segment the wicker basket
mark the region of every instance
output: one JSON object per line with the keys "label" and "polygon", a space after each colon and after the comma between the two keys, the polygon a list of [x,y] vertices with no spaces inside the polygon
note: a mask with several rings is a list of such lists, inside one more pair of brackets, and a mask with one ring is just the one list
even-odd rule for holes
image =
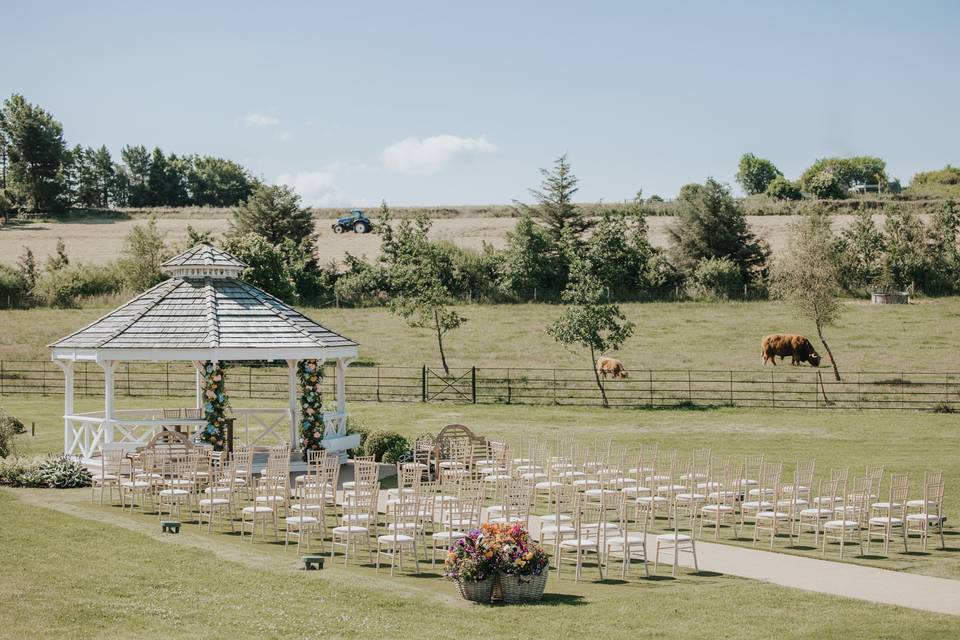
{"label": "wicker basket", "polygon": [[546,586],[549,568],[545,567],[540,576],[519,576],[500,573],[498,577],[499,595],[502,602],[508,604],[541,600]]}
{"label": "wicker basket", "polygon": [[497,575],[492,575],[483,581],[467,582],[456,580],[456,585],[461,596],[466,600],[481,603],[489,603],[491,600],[493,589],[497,579]]}

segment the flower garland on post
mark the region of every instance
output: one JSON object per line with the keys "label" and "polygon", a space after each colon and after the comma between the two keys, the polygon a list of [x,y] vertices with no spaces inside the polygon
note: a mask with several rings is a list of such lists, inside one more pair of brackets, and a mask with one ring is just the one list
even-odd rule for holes
{"label": "flower garland on post", "polygon": [[226,410],[229,400],[225,390],[225,368],[221,363],[208,361],[202,365],[201,374],[203,379],[204,399],[204,414],[207,424],[201,435],[201,439],[211,444],[217,452],[223,450],[225,445]]}
{"label": "flower garland on post", "polygon": [[322,448],[321,442],[324,436],[325,427],[322,411],[322,368],[316,359],[300,360],[297,366],[297,374],[300,392],[300,407],[301,411],[300,426],[300,445],[305,454],[308,450],[318,450]]}

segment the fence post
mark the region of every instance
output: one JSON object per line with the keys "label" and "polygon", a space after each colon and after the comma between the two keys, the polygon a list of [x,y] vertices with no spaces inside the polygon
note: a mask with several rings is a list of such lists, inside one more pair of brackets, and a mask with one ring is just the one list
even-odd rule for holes
{"label": "fence post", "polygon": [[511,404],[512,400],[512,396],[511,381],[510,377],[511,371],[509,367],[507,370],[507,404]]}
{"label": "fence post", "polygon": [[3,362],[1,359],[0,361],[0,395],[4,395],[4,388],[3,390],[4,382]]}
{"label": "fence post", "polygon": [[733,379],[734,377],[732,369],[729,373],[730,383],[729,381],[730,397],[730,406],[733,407],[734,405],[734,388]]}
{"label": "fence post", "polygon": [[771,370],[771,407],[775,407],[775,383],[774,374]]}
{"label": "fence post", "polygon": [[169,362],[165,362],[165,383],[166,397],[170,397],[169,370]]}
{"label": "fence post", "polygon": [[691,372],[688,368],[688,402],[693,406],[692,391]]}
{"label": "fence post", "polygon": [[555,367],[552,371],[553,385],[552,383],[553,399],[553,404],[556,405],[558,404],[557,399],[557,387],[556,370]]}
{"label": "fence post", "polygon": [[426,403],[427,399],[427,369],[426,365],[422,365],[421,390],[422,392],[421,397],[421,401]]}
{"label": "fence post", "polygon": [[45,396],[47,395],[46,390],[46,359],[41,361],[42,366],[41,369],[41,373],[42,391],[41,395]]}
{"label": "fence post", "polygon": [[471,394],[472,404],[476,404],[477,400],[476,385],[476,368],[474,365],[471,369]]}
{"label": "fence post", "polygon": [[380,366],[378,365],[376,369],[376,398],[377,402],[381,402],[381,391],[380,387],[381,381],[381,375]]}
{"label": "fence post", "polygon": [[900,408],[902,412],[904,405],[904,385],[903,372],[900,372],[899,376],[900,382]]}
{"label": "fence post", "polygon": [[648,371],[649,392],[649,396],[648,406],[653,407],[653,380],[652,369]]}
{"label": "fence post", "polygon": [[248,367],[248,398],[253,398],[252,387],[252,377],[253,367]]}

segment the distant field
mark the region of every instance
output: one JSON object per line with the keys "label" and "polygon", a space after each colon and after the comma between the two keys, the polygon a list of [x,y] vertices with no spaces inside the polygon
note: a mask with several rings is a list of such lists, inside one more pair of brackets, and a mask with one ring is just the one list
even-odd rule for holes
{"label": "distant field", "polygon": [[[29,247],[41,261],[54,251],[58,237],[63,239],[71,259],[78,262],[104,263],[115,259],[122,248],[124,239],[134,225],[143,223],[145,216],[135,214],[131,216],[96,216],[70,217],[63,220],[22,220],[0,227],[0,261],[13,265],[25,247]],[[434,219],[432,237],[446,239],[462,247],[480,249],[485,242],[499,249],[505,245],[507,233],[514,228],[517,219],[467,209],[464,215],[447,215],[442,212]],[[224,210],[189,209],[184,211],[165,211],[157,217],[157,225],[171,247],[178,248],[185,244],[188,224],[199,231],[211,231],[218,239],[229,229],[229,214]],[[323,263],[342,260],[347,253],[374,258],[379,254],[379,235],[333,234],[329,217],[317,217],[317,255]],[[782,250],[786,244],[790,223],[797,217],[789,215],[748,215],[748,222],[756,235],[769,243],[774,254]],[[672,216],[654,216],[649,218],[650,239],[656,246],[666,247],[668,243],[667,227],[675,220]],[[851,214],[833,214],[835,229],[842,229],[853,221]],[[877,224],[882,226],[884,215],[876,214]]]}
{"label": "distant field", "polygon": [[[637,326],[636,333],[618,354],[630,369],[755,369],[761,366],[759,343],[763,335],[776,332],[802,333],[811,337],[819,348],[813,327],[795,319],[789,307],[777,301],[717,303],[633,303],[621,305],[625,313]],[[828,337],[843,371],[960,371],[956,356],[956,337],[960,319],[960,297],[921,300],[911,305],[872,305],[864,301],[848,301],[841,326],[829,329]],[[459,308],[469,321],[449,337],[446,347],[451,366],[509,367],[589,367],[585,352],[564,350],[545,333],[544,328],[561,310],[555,305],[525,304],[521,305],[465,305]],[[307,314],[323,324],[360,342],[362,359],[376,363],[414,365],[438,363],[435,340],[429,331],[411,329],[384,308],[358,309],[305,309]],[[36,309],[0,311],[0,356],[1,360],[49,358],[46,345],[108,312],[106,307],[71,310]]]}

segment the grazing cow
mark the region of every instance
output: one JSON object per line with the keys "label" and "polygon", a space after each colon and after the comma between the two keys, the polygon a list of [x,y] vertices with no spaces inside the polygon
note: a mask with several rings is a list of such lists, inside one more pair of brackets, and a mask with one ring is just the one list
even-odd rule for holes
{"label": "grazing cow", "polygon": [[609,376],[615,379],[620,379],[627,378],[628,374],[622,362],[611,357],[605,356],[601,356],[597,361],[596,365],[598,374],[605,379]]}
{"label": "grazing cow", "polygon": [[764,337],[761,344],[761,349],[764,365],[769,361],[776,365],[776,356],[780,356],[783,360],[786,356],[791,356],[791,365],[796,366],[803,362],[808,362],[815,367],[819,367],[821,360],[821,356],[817,354],[811,342],[804,336],[788,334],[772,334]]}

